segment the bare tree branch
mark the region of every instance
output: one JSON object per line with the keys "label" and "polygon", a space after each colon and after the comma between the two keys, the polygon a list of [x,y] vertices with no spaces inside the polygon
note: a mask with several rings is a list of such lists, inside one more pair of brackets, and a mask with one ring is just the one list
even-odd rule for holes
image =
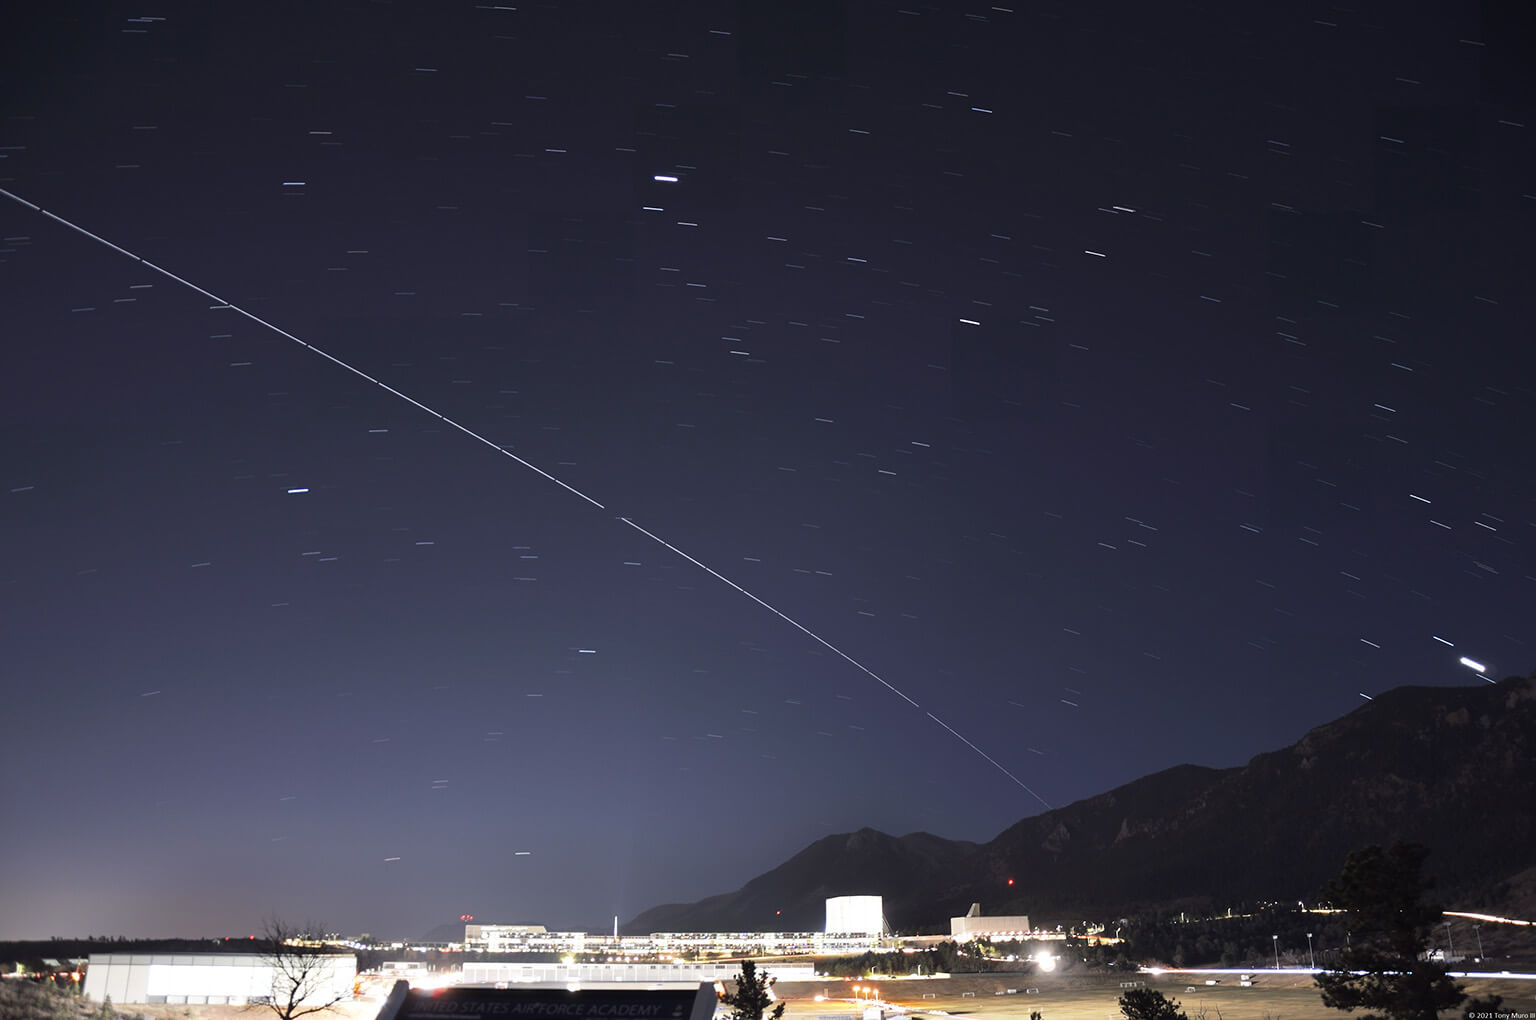
{"label": "bare tree branch", "polygon": [[[326,1011],[351,998],[351,989],[334,983],[334,958],[302,943],[304,932],[274,916],[264,922],[262,936],[268,947],[262,959],[271,969],[273,976],[272,994],[265,1004],[281,1020],[291,1020]],[[311,930],[321,930],[309,924]]]}

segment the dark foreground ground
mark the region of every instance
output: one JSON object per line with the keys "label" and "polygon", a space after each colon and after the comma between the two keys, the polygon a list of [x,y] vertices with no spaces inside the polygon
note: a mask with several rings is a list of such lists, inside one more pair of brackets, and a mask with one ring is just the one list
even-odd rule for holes
{"label": "dark foreground ground", "polygon": [[[1074,975],[1058,976],[991,975],[981,977],[873,982],[882,1000],[905,1007],[922,1017],[957,1017],[969,1020],[1026,1020],[1034,1010],[1048,1020],[1124,1020],[1116,1003],[1122,990],[1118,979]],[[1191,1020],[1345,1020],[1350,1015],[1324,1007],[1310,977],[1301,975],[1257,976],[1254,987],[1240,988],[1235,975],[1213,975],[1222,983],[1209,987],[1202,976],[1188,974],[1135,977],[1179,1002]],[[861,1015],[862,1005],[846,997],[855,981],[785,985],[778,990],[789,1002],[785,1020],[810,1020],[816,1016]],[[1465,984],[1471,995],[1503,995],[1502,1013],[1536,1015],[1536,982],[1516,980],[1466,980]],[[1446,1018],[1465,1015],[1459,1011],[1443,1014]],[[814,1001],[817,994],[828,996],[824,1002]]]}
{"label": "dark foreground ground", "polygon": [[[904,1007],[919,1020],[1025,1020],[1036,1010],[1047,1020],[1123,1020],[1116,1002],[1122,991],[1119,979],[1093,975],[999,975],[873,981],[882,1003]],[[1303,975],[1257,975],[1254,987],[1239,987],[1234,975],[1218,975],[1219,985],[1206,985],[1203,975],[1187,974],[1135,977],[1178,1001],[1191,1020],[1344,1020],[1349,1015],[1324,1008],[1310,978]],[[179,1005],[123,1005],[104,1015],[99,1004],[48,990],[31,982],[0,981],[0,1020],[257,1020],[274,1015],[262,1007]],[[868,1001],[854,998],[853,986],[864,982],[830,980],[779,985],[777,991],[787,1001],[786,1020],[813,1020],[818,1017],[861,1019]],[[1502,994],[1501,1012],[1511,1018],[1536,1016],[1536,981],[1497,979],[1464,982],[1472,995]],[[315,1015],[314,1020],[370,1020],[378,1011],[379,1003],[360,999],[329,1013]],[[1447,1018],[1464,1016],[1461,1011],[1442,1014]]]}

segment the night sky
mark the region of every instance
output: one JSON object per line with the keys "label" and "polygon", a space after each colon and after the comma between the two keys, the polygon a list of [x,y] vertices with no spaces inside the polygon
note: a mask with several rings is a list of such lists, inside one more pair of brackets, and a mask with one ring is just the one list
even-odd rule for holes
{"label": "night sky", "polygon": [[[1536,118],[1521,19],[1472,4],[861,3],[71,3],[7,26],[0,98],[0,186],[290,333],[433,410],[432,414],[257,322],[13,200],[0,200],[1,590],[0,936],[247,934],[269,913],[384,936],[416,935],[455,917],[599,930],[655,904],[727,891],[822,836],[867,827],[985,841],[1016,820],[1181,762],[1235,766],[1400,684],[1474,684],[1536,667],[1536,491],[1530,246],[1536,233]],[[643,528],[765,601],[792,624],[646,535]]]}

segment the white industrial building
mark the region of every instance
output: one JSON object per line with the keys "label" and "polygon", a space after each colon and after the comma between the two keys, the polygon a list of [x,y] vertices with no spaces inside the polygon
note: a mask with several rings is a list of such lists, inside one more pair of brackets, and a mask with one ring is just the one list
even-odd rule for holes
{"label": "white industrial building", "polygon": [[[277,989],[271,958],[260,954],[91,954],[85,975],[83,995],[99,1002],[109,997],[114,1004],[218,1004],[243,1005],[265,1001],[284,989]],[[304,998],[310,1001],[321,1002],[352,994],[356,975],[356,958],[351,954],[322,954],[313,987]]]}
{"label": "white industrial building", "polygon": [[878,937],[887,931],[883,913],[883,897],[878,895],[855,895],[829,898],[825,901],[826,911],[825,933],[830,934],[857,935]]}
{"label": "white industrial building", "polygon": [[950,918],[951,937],[957,939],[969,939],[1002,936],[1020,936],[1032,931],[1028,915],[1014,915],[982,916],[980,903],[973,903],[965,916]]}

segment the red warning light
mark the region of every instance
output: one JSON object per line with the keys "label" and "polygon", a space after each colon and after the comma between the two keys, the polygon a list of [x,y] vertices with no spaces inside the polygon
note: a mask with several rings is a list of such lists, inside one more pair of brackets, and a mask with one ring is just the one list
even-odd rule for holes
{"label": "red warning light", "polygon": [[460,920],[466,922],[474,920],[474,915],[465,913],[460,916]]}
{"label": "red warning light", "polygon": [[1014,883],[1014,879],[1012,878],[1008,878],[1007,881],[1007,885],[1012,886]]}
{"label": "red warning light", "polygon": [[776,916],[781,916],[782,912],[781,910],[776,910],[775,912]]}

